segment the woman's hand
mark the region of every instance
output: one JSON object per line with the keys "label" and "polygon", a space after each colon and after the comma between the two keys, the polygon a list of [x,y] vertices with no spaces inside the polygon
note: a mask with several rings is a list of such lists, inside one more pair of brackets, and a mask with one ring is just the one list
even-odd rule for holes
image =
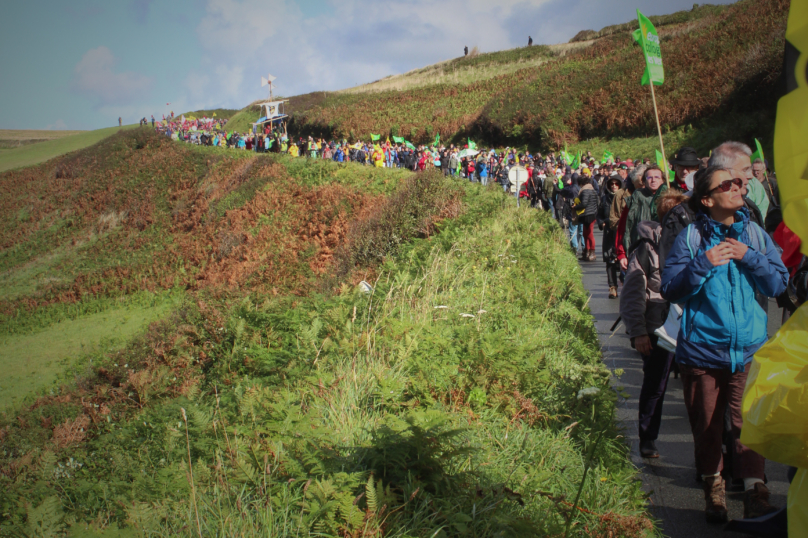
{"label": "woman's hand", "polygon": [[651,354],[652,347],[649,335],[643,335],[641,336],[635,337],[634,342],[635,348],[641,355],[646,356],[650,356]]}
{"label": "woman's hand", "polygon": [[621,258],[619,261],[620,266],[623,271],[626,271],[628,266],[628,259],[626,258]]}
{"label": "woman's hand", "polygon": [[727,264],[732,258],[731,254],[732,246],[727,242],[722,242],[705,252],[707,258],[713,266],[721,266]]}
{"label": "woman's hand", "polygon": [[729,255],[730,259],[741,260],[744,256],[748,250],[748,246],[743,243],[731,238],[728,238],[724,241],[732,247],[729,250]]}

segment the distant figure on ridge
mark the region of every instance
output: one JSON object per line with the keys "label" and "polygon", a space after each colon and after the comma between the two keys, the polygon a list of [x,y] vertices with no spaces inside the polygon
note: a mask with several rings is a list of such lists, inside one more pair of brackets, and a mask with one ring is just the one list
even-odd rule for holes
{"label": "distant figure on ridge", "polygon": [[466,45],[464,48],[464,56],[467,56],[468,54],[468,48]]}
{"label": "distant figure on ridge", "polygon": [[531,35],[530,37],[529,35],[528,46],[532,46],[533,42]]}
{"label": "distant figure on ridge", "polygon": [[120,116],[118,119],[119,123],[119,127],[123,126],[122,125],[122,119]]}

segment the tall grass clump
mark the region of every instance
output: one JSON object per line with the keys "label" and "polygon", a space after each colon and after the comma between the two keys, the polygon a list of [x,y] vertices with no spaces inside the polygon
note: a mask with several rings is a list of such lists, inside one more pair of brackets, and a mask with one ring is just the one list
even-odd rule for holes
{"label": "tall grass clump", "polygon": [[[441,232],[406,242],[383,254],[371,292],[345,285],[331,296],[276,297],[253,294],[218,312],[203,304],[182,316],[180,335],[158,351],[176,364],[202,363],[205,377],[179,391],[161,393],[126,413],[100,413],[80,442],[53,443],[27,453],[5,454],[0,462],[0,509],[4,514],[3,532],[26,533],[32,522],[56,531],[121,527],[138,536],[563,536],[646,536],[654,530],[644,514],[645,500],[614,422],[615,396],[609,386],[577,264],[560,229],[545,213],[503,202],[498,192],[459,183],[467,210],[436,225]],[[74,401],[58,419],[74,425],[85,412]],[[120,386],[132,401],[145,401],[121,369]],[[377,225],[355,231],[357,243],[376,236]],[[2,423],[3,437],[19,435],[15,425]],[[126,354],[115,355],[116,368]],[[405,218],[394,214],[375,220]],[[149,358],[148,345],[138,352]]]}

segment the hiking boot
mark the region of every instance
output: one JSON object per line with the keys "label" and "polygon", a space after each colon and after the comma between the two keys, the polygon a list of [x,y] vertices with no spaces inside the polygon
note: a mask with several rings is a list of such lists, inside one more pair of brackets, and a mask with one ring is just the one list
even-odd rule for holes
{"label": "hiking boot", "polygon": [[706,504],[705,513],[707,523],[717,524],[726,523],[728,519],[726,503],[726,499],[725,484],[723,478],[719,476],[704,477],[702,483]]}
{"label": "hiking boot", "polygon": [[646,440],[640,442],[640,453],[642,458],[659,458],[659,453],[654,441],[652,440]]}
{"label": "hiking boot", "polygon": [[582,249],[580,253],[579,261],[587,261],[588,257],[588,252],[590,252],[586,249]]}
{"label": "hiking boot", "polygon": [[618,298],[617,287],[615,286],[610,286],[609,291],[608,298],[610,299],[614,299]]}
{"label": "hiking boot", "polygon": [[744,519],[750,519],[755,518],[775,512],[779,509],[769,504],[769,491],[766,485],[760,482],[754,484],[753,488],[745,491],[743,503],[744,505]]}
{"label": "hiking boot", "polygon": [[597,261],[597,257],[594,249],[591,249],[589,252],[589,256],[588,260],[592,262]]}

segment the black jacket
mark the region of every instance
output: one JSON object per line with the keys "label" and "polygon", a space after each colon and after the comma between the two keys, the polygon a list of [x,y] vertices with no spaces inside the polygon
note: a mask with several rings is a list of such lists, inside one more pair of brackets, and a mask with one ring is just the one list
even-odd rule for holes
{"label": "black jacket", "polygon": [[694,221],[694,215],[687,202],[683,202],[669,210],[662,222],[661,238],[659,244],[658,249],[660,264],[660,271],[664,270],[667,256],[671,250],[676,239],[680,232],[685,229],[688,225]]}
{"label": "black jacket", "polygon": [[573,209],[577,210],[584,209],[582,216],[585,217],[586,222],[593,222],[597,216],[598,212],[598,195],[594,188],[591,188],[591,183],[581,188],[578,194],[580,204],[575,206]]}

